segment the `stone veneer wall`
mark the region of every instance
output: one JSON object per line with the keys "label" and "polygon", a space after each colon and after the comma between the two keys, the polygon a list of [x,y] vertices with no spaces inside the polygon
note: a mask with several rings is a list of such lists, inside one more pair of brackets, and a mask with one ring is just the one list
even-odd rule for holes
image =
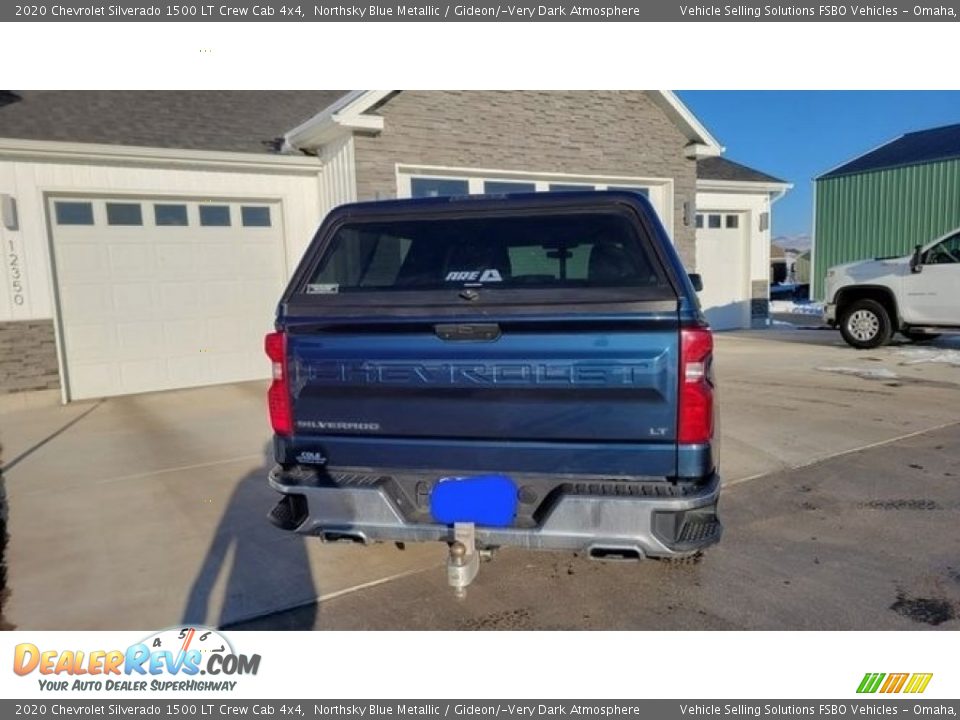
{"label": "stone veneer wall", "polygon": [[758,325],[766,325],[769,318],[769,283],[766,279],[758,281],[754,280],[751,284],[751,324],[755,326]]}
{"label": "stone veneer wall", "polygon": [[0,322],[0,394],[34,390],[56,389],[60,387],[59,369],[54,331],[54,324],[52,320]]}
{"label": "stone veneer wall", "polygon": [[536,172],[673,178],[674,182],[674,241],[685,264],[691,272],[695,266],[695,228],[683,225],[683,206],[686,201],[695,207],[696,163],[684,155],[687,138],[644,91],[404,91],[391,97],[375,111],[386,118],[383,132],[375,136],[355,135],[357,195],[360,200],[394,198],[397,190],[396,164],[403,164]]}

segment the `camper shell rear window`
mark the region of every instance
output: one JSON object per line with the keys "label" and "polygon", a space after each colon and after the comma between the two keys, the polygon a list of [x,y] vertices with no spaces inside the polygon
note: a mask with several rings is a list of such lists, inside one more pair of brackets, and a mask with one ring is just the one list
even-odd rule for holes
{"label": "camper shell rear window", "polygon": [[455,216],[344,222],[335,228],[321,249],[320,257],[307,272],[299,291],[301,295],[332,298],[359,297],[388,294],[399,300],[409,293],[428,293],[454,296],[468,289],[487,299],[527,291],[570,298],[573,290],[579,299],[596,290],[622,289],[627,299],[675,297],[660,262],[640,224],[627,212],[612,210],[543,214]]}

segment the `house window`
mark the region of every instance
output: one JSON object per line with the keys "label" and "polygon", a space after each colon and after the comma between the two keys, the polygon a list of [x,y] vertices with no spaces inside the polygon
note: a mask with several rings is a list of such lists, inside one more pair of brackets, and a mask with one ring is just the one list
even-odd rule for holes
{"label": "house window", "polygon": [[[646,197],[671,228],[674,219],[673,204],[673,183],[668,179],[649,179],[641,177],[604,178],[600,176],[546,173],[540,176],[535,173],[504,170],[479,170],[468,168],[417,167],[408,169],[397,168],[397,196],[415,198],[438,197],[463,197],[471,195],[506,195],[518,193],[612,191],[632,193]],[[684,225],[692,224],[692,203],[686,203],[691,209],[684,211]]]}
{"label": "house window", "polygon": [[248,227],[271,227],[270,209],[268,206],[241,206],[241,217],[243,226]]}
{"label": "house window", "polygon": [[737,229],[739,226],[739,216],[731,214],[732,215],[726,215],[725,220],[725,227],[728,229]]}
{"label": "house window", "polygon": [[230,226],[230,208],[226,205],[203,205],[199,206],[200,224],[203,226],[215,226],[219,227]]}
{"label": "house window", "polygon": [[417,177],[411,179],[411,196],[415,198],[430,197],[467,195],[469,191],[469,185],[467,180],[461,179],[439,178],[423,178]]}
{"label": "house window", "polygon": [[695,227],[701,230],[704,226],[704,218],[703,214],[697,214],[695,218]]}
{"label": "house window", "polygon": [[92,203],[88,202],[73,202],[59,201],[55,203],[55,211],[56,221],[58,225],[94,225]]}
{"label": "house window", "polygon": [[551,183],[546,189],[552,192],[587,191],[590,190],[606,190],[637,193],[649,198],[649,188],[637,186],[594,185],[585,185],[561,183]]}
{"label": "house window", "polygon": [[484,181],[484,193],[489,194],[531,193],[536,191],[536,187],[535,183],[529,182],[493,181]]}
{"label": "house window", "polygon": [[718,214],[709,214],[708,217],[708,227],[711,229],[720,229],[722,226],[722,216]]}
{"label": "house window", "polygon": [[138,203],[116,203],[106,202],[107,221],[110,226],[141,226],[143,223],[141,205]]}
{"label": "house window", "polygon": [[155,204],[154,208],[155,226],[188,226],[187,206],[182,204]]}
{"label": "house window", "polygon": [[561,184],[550,184],[548,188],[549,192],[561,192],[584,191],[588,191],[596,189],[593,185]]}

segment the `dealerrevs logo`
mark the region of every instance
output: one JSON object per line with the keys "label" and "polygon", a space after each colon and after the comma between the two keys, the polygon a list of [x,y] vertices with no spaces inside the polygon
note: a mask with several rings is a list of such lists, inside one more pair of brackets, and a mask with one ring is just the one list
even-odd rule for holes
{"label": "dealerrevs logo", "polygon": [[19,643],[15,648],[13,670],[18,675],[24,677],[36,674],[40,689],[46,691],[177,691],[233,691],[238,683],[237,677],[257,675],[262,656],[237,653],[225,635],[213,629],[202,627],[184,627],[164,630],[120,650],[45,649],[31,643]]}

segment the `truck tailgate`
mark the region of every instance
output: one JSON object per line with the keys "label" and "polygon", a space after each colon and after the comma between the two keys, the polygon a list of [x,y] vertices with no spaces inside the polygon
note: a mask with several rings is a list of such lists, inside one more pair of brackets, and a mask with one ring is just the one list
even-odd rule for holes
{"label": "truck tailgate", "polygon": [[[554,443],[565,456],[580,445],[586,454],[598,453],[596,472],[629,471],[631,462],[620,460],[613,467],[599,459],[604,447],[627,446],[644,454],[644,471],[667,475],[675,473],[679,336],[677,311],[640,313],[634,309],[629,316],[535,320],[487,317],[477,322],[454,322],[442,318],[407,321],[298,322],[287,326],[287,358],[296,438],[352,439],[344,446],[365,448],[366,454],[376,454],[378,446],[400,443],[438,454],[434,440],[458,447],[450,459],[481,451],[491,443],[509,443],[520,454],[527,443],[537,443],[541,456]],[[422,458],[427,466],[444,466],[442,457]]]}

